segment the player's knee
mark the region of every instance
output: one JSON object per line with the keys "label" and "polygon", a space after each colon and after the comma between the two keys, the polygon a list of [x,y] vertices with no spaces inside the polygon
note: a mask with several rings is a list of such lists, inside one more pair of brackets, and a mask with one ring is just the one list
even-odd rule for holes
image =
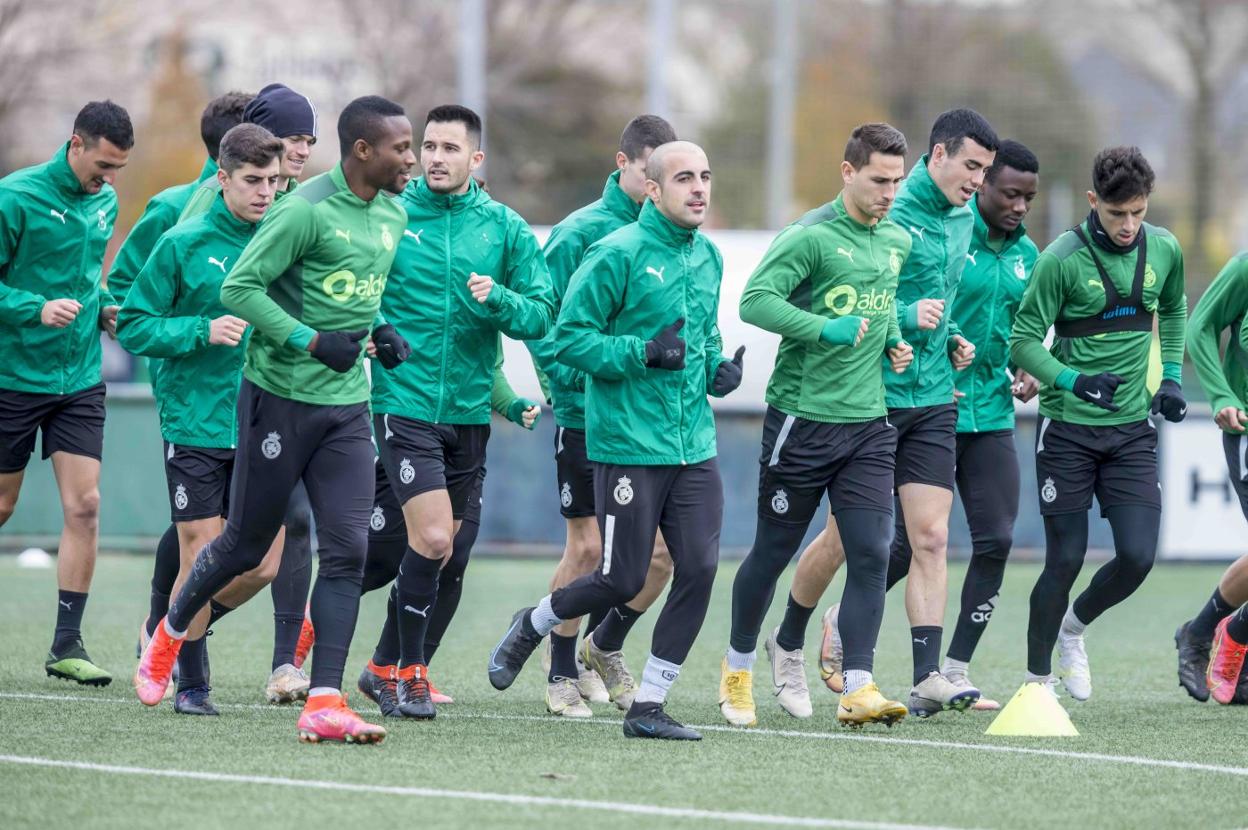
{"label": "player's knee", "polygon": [[415,547],[418,552],[430,558],[445,559],[451,555],[453,546],[453,536],[450,529],[438,526],[424,528],[418,534]]}
{"label": "player's knee", "polygon": [[939,522],[925,524],[908,533],[911,548],[914,557],[944,557],[947,548],[948,536],[947,524]]}
{"label": "player's knee", "polygon": [[4,525],[13,514],[16,506],[18,496],[15,491],[14,493],[0,493],[0,526]]}
{"label": "player's knee", "polygon": [[1140,544],[1142,545],[1129,545],[1117,551],[1120,571],[1129,577],[1141,582],[1151,570],[1155,560],[1156,545]]}
{"label": "player's knee", "polygon": [[1013,529],[1009,526],[999,526],[992,529],[973,540],[973,554],[989,559],[1002,560],[1007,559],[1012,545],[1013,537]]}
{"label": "player's knee", "polygon": [[311,531],[311,518],[310,511],[306,509],[290,509],[284,518],[283,523],[288,541],[309,538]]}
{"label": "player's knee", "polygon": [[694,586],[700,590],[709,590],[714,581],[717,569],[718,557],[712,553],[706,556],[696,557],[691,556],[682,561],[675,578],[681,582]]}
{"label": "player's knee", "polygon": [[625,571],[613,571],[605,577],[608,586],[611,592],[610,604],[614,605],[628,602],[637,596],[645,586],[645,572],[635,570]]}
{"label": "player's knee", "polygon": [[77,530],[86,531],[97,530],[100,505],[100,495],[98,489],[92,489],[69,499],[65,501],[63,505],[65,524]]}

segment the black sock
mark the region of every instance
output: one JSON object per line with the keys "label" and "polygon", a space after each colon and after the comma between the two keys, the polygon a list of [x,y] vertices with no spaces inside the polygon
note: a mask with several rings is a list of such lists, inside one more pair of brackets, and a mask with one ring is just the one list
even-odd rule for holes
{"label": "black sock", "polygon": [[149,600],[149,613],[146,623],[147,634],[150,637],[159,621],[167,614],[170,597],[180,566],[179,542],[175,525],[171,524],[160,537],[156,548]]}
{"label": "black sock", "polygon": [[1201,610],[1188,626],[1188,635],[1196,639],[1207,642],[1212,640],[1214,629],[1220,620],[1233,613],[1234,607],[1224,597],[1216,587],[1210,599],[1204,605]]}
{"label": "black sock", "polygon": [[424,647],[426,666],[431,662],[456,612],[463,591],[463,579],[470,553],[478,534],[479,524],[465,519],[456,535],[451,558],[441,570],[438,577],[437,598],[426,632]]}
{"label": "black sock", "polygon": [[965,578],[961,595],[961,608],[947,655],[952,659],[969,663],[995,608],[1003,578],[1006,563],[1005,559],[973,554]]}
{"label": "black sock", "polygon": [[272,669],[276,670],[279,666],[294,663],[294,658],[305,615],[302,611],[296,614],[274,612],[274,647],[272,663]]}
{"label": "black sock", "polygon": [[235,609],[221,603],[214,599],[210,600],[210,616],[208,624],[210,626],[214,625],[217,621]]}
{"label": "black sock", "polygon": [[58,606],[52,653],[58,655],[81,639],[81,622],[87,599],[89,594],[63,590],[58,590]]}
{"label": "black sock", "polygon": [[274,623],[274,644],[272,662],[274,668],[284,664],[293,664],[299,633],[301,629],[310,590],[312,571],[309,529],[306,521],[287,523],[282,557],[278,572],[270,586]]}
{"label": "black sock", "polygon": [[548,675],[548,681],[553,683],[559,678],[576,680],[578,676],[578,671],[576,663],[576,647],[578,640],[576,635],[565,637],[552,631],[550,635],[551,645],[551,663]]}
{"label": "black sock", "polygon": [[917,685],[933,671],[939,671],[939,665],[941,646],[941,641],[943,630],[941,626],[915,626],[911,628],[914,669],[914,684]]}
{"label": "black sock", "polygon": [[1243,645],[1248,644],[1248,603],[1240,608],[1237,614],[1228,622],[1227,629],[1227,634],[1237,643]]}
{"label": "black sock", "polygon": [[797,602],[790,592],[785,613],[777,635],[777,643],[779,647],[787,651],[802,649],[804,645],[805,636],[809,621],[814,609],[813,607],[806,607]]}
{"label": "black sock", "polygon": [[397,616],[397,585],[392,585],[388,595],[386,619],[372,657],[372,662],[378,666],[393,666],[398,664],[400,649]]}
{"label": "black sock", "polygon": [[585,628],[584,627],[583,637],[589,637],[597,628],[605,618],[610,609],[610,607],[602,609],[598,609],[592,612],[588,615]]}
{"label": "black sock", "polygon": [[440,560],[431,559],[423,556],[409,546],[405,554],[396,583],[398,590],[397,603],[400,650],[400,668],[416,665],[425,665],[424,642],[431,613],[436,603]]}
{"label": "black sock", "polygon": [[592,639],[595,646],[603,651],[609,652],[620,651],[631,628],[644,612],[633,610],[623,603],[610,609],[602,621],[592,633]]}
{"label": "black sock", "polygon": [[179,671],[179,678],[176,689],[180,692],[189,689],[207,685],[205,672],[206,648],[207,637],[202,637],[196,640],[187,639],[183,641],[177,660]]}

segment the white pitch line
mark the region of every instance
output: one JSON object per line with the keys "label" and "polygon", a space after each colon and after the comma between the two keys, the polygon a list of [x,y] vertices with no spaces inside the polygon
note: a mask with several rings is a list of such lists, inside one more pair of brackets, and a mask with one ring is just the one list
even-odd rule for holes
{"label": "white pitch line", "polygon": [[[757,728],[744,729],[717,724],[687,724],[692,728],[702,731],[722,732],[740,736],[752,736],[877,743],[940,749],[950,749],[1038,756],[1212,773],[1248,777],[1248,767],[1242,767],[1134,756],[1094,753],[982,743],[959,742],[886,736]],[[539,722],[562,728],[575,728],[581,726],[608,726],[618,728],[620,722],[614,719],[556,720],[550,716],[466,713],[439,713],[438,718],[455,719]],[[134,704],[136,699],[99,698],[82,696],[0,692],[0,698],[42,701],[75,701],[116,704]],[[218,704],[218,708],[286,712],[288,708],[259,704]]]}
{"label": "white pitch line", "polygon": [[309,780],[185,770],[157,769],[0,754],[0,763],[104,773],[250,785],[266,785],[318,790],[497,803],[521,806],[571,808],[613,813],[763,825],[820,828],[839,828],[843,830],[957,830],[948,827],[779,815],[757,813],[721,811],[620,802],[447,789],[374,785],[320,780]]}

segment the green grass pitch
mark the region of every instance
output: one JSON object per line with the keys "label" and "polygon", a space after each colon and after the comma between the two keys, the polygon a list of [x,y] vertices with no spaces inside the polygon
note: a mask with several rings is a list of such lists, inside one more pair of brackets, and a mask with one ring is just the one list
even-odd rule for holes
{"label": "green grass pitch", "polygon": [[[224,711],[218,719],[177,716],[168,704],[148,710],[136,701],[130,684],[135,636],[145,608],[150,566],[146,557],[102,557],[85,620],[88,650],[116,676],[111,687],[94,691],[44,677],[42,663],[55,615],[54,570],[20,570],[11,556],[0,559],[0,827],[182,827],[193,828],[398,826],[592,828],[751,826],[864,827],[1232,828],[1248,825],[1248,708],[1195,703],[1177,687],[1172,632],[1207,597],[1221,570],[1214,566],[1158,566],[1138,594],[1091,626],[1088,638],[1095,693],[1084,705],[1062,698],[1082,736],[1062,739],[1006,739],[984,736],[988,713],[953,714],[850,734],[834,725],[836,699],[819,685],[816,667],[817,616],[807,639],[815,716],[794,721],[772,701],[762,648],[755,683],[760,725],[748,731],[722,727],[716,704],[719,660],[727,638],[733,563],[722,567],[708,620],[668,704],[674,717],[708,728],[701,744],[672,744],[624,739],[614,707],[598,706],[590,723],[562,722],[544,714],[541,664],[536,656],[510,691],[497,694],[484,677],[487,655],[515,608],[542,595],[554,563],[481,559],[469,568],[461,610],[432,666],[432,679],[457,700],[432,722],[387,722],[389,737],[378,747],[302,745],[295,738],[296,709],[263,705],[272,636],[270,600],[265,594],[219,624],[210,642],[215,698]],[[1021,562],[1010,567],[1000,603],[971,672],[990,697],[1007,700],[1022,680],[1028,595],[1038,566]],[[891,593],[877,658],[877,678],[885,692],[906,700],[910,658],[901,591]],[[384,591],[365,597],[347,672],[351,687],[374,641],[383,610]],[[626,651],[637,672],[646,656],[653,612],[639,622]],[[778,624],[787,573],[766,626]],[[375,707],[353,692],[356,709],[375,716]],[[962,567],[951,567],[952,598],[960,587]]]}

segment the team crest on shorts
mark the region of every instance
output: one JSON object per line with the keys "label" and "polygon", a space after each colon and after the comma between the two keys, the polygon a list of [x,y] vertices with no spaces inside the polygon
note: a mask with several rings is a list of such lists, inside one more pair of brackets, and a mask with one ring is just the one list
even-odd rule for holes
{"label": "team crest on shorts", "polygon": [[403,484],[411,484],[415,477],[415,471],[413,466],[408,458],[403,458],[400,465],[399,478]]}
{"label": "team crest on shorts", "polygon": [[179,510],[184,510],[187,508],[189,501],[187,490],[183,484],[178,484],[175,490],[174,499],[175,507]]}
{"label": "team crest on shorts", "polygon": [[772,498],[770,503],[772,509],[776,514],[783,515],[787,513],[790,505],[787,493],[782,489],[778,489]]}
{"label": "team crest on shorts", "polygon": [[1058,493],[1054,482],[1051,477],[1047,477],[1041,491],[1040,495],[1044,502],[1050,504],[1056,500]]}
{"label": "team crest on shorts", "polygon": [[614,498],[619,505],[624,506],[628,505],[633,500],[634,494],[630,479],[626,476],[621,476],[613,492]]}
{"label": "team crest on shorts", "polygon": [[573,500],[570,484],[566,482],[564,482],[560,490],[560,499],[561,505],[565,508],[571,507]]}
{"label": "team crest on shorts", "polygon": [[281,453],[282,450],[280,433],[274,432],[270,432],[261,445],[261,451],[265,458],[272,460],[277,458]]}
{"label": "team crest on shorts", "polygon": [[386,520],[382,506],[374,506],[370,520],[370,527],[372,531],[378,532],[384,529],[386,525]]}

